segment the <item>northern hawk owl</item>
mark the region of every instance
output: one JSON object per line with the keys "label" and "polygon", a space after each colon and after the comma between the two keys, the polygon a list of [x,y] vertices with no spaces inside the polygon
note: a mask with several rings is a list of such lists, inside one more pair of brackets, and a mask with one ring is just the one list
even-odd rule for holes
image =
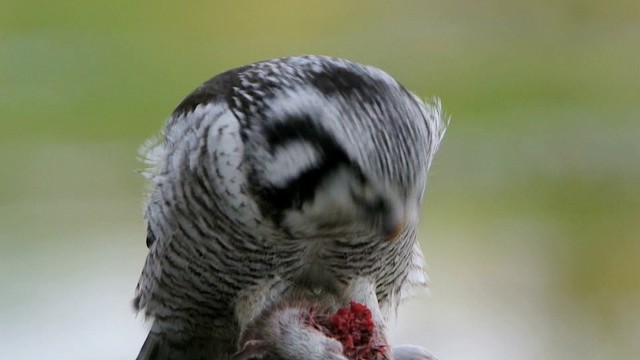
{"label": "northern hawk owl", "polygon": [[427,180],[428,170],[445,130],[439,101],[423,102],[386,73],[373,67],[324,56],[299,56],[264,61],[226,71],[203,83],[176,107],[158,139],[144,146],[150,190],[146,210],[148,255],[135,293],[134,308],[154,320],[138,359],[227,359],[238,350],[239,337],[265,310],[295,292],[331,297],[345,304],[353,300],[368,305],[378,326],[383,330],[386,317],[412,287],[426,285],[422,255],[416,236],[420,208]]}

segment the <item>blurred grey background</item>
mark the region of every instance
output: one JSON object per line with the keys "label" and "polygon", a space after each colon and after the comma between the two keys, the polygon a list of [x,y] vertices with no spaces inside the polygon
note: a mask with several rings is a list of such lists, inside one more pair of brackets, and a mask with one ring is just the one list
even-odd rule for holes
{"label": "blurred grey background", "polygon": [[142,319],[134,317],[129,303],[146,253],[142,205],[144,183],[138,173],[137,146],[157,132],[176,104],[201,82],[226,69],[266,58],[308,53],[338,56],[381,67],[422,97],[440,96],[452,122],[430,177],[421,236],[432,284],[430,296],[412,300],[402,307],[393,328],[393,341],[422,344],[444,360],[479,359],[640,359],[640,1],[559,0],[525,1],[498,0],[434,2],[333,1],[225,2],[203,1],[0,1],[0,359],[133,359],[148,329]]}

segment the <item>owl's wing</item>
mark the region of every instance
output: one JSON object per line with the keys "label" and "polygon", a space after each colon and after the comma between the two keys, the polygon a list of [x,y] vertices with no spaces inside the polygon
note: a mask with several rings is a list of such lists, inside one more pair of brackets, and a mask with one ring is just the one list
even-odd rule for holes
{"label": "owl's wing", "polygon": [[[203,194],[211,195],[218,179],[202,173],[201,164],[212,156],[206,152],[226,151],[227,156],[233,156],[233,159],[223,159],[213,164],[213,170],[225,175],[233,171],[238,171],[237,166],[230,166],[226,164],[236,165],[242,160],[240,155],[234,153],[230,150],[238,148],[238,137],[229,138],[224,131],[216,131],[221,128],[238,127],[237,121],[223,103],[213,102],[197,106],[194,110],[170,118],[162,134],[148,141],[141,149],[141,156],[147,167],[142,173],[148,180],[148,194],[145,209],[145,218],[147,222],[147,232],[146,241],[149,251],[136,291],[134,303],[136,311],[146,307],[158,285],[161,269],[168,271],[184,262],[179,260],[180,256],[173,256],[169,244],[177,235],[181,224],[194,219],[194,214],[184,213],[196,203],[213,207],[214,198]],[[200,175],[210,181],[199,181],[196,174]],[[148,315],[154,315],[153,309],[147,309]],[[177,274],[182,274],[181,269],[175,269]],[[195,189],[191,193],[185,189]],[[221,136],[216,138],[211,133]]]}
{"label": "owl's wing", "polygon": [[[173,113],[160,136],[147,142],[140,151],[147,168],[142,174],[149,180],[145,217],[148,223],[147,240],[149,251],[137,288],[133,304],[135,309],[154,319],[153,327],[139,356],[140,359],[188,359],[200,346],[186,344],[184,338],[177,335],[183,333],[192,339],[202,335],[186,329],[210,329],[206,326],[199,326],[203,321],[216,324],[221,336],[207,343],[207,348],[215,347],[222,358],[235,349],[234,324],[224,322],[229,315],[224,312],[237,290],[237,285],[233,278],[224,283],[218,279],[225,274],[223,260],[228,254],[219,242],[203,240],[216,238],[221,226],[220,213],[242,222],[242,216],[251,216],[251,211],[243,211],[244,199],[241,193],[243,184],[242,155],[243,151],[239,122],[229,107],[227,98],[236,78],[233,70],[217,76],[206,82],[183,100]],[[209,260],[204,264],[194,261],[197,255],[196,247],[207,254]],[[208,306],[194,308],[192,302]],[[199,213],[209,214],[208,218],[197,217]],[[203,247],[193,245],[199,241]]]}

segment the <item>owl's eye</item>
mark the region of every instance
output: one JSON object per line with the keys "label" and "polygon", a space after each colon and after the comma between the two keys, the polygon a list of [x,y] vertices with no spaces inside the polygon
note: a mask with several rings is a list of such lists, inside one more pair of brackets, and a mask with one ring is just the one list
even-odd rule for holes
{"label": "owl's eye", "polygon": [[368,202],[364,204],[365,209],[369,212],[372,213],[381,213],[385,211],[388,207],[387,204],[382,198],[379,197],[372,201],[373,202]]}
{"label": "owl's eye", "polygon": [[357,204],[369,214],[375,214],[383,212],[388,208],[386,201],[378,194],[375,191],[371,186],[367,184],[363,184],[362,186],[352,187],[351,190],[351,195],[355,203]]}

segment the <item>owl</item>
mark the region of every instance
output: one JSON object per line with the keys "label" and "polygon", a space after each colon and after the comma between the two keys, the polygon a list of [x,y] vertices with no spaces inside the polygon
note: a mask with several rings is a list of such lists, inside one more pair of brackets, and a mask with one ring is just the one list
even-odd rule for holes
{"label": "owl", "polygon": [[226,71],[208,80],[186,97],[171,114],[160,136],[144,145],[144,158],[148,165],[149,193],[145,212],[148,252],[133,302],[134,308],[152,321],[151,329],[137,359],[228,359],[239,350],[239,341],[250,326],[281,301],[301,292],[320,300],[327,299],[343,305],[355,300],[370,309],[377,328],[384,332],[386,319],[412,288],[426,285],[422,254],[416,237],[429,168],[446,129],[439,100],[424,102],[382,70],[342,59],[320,56],[297,56],[264,61]]}

